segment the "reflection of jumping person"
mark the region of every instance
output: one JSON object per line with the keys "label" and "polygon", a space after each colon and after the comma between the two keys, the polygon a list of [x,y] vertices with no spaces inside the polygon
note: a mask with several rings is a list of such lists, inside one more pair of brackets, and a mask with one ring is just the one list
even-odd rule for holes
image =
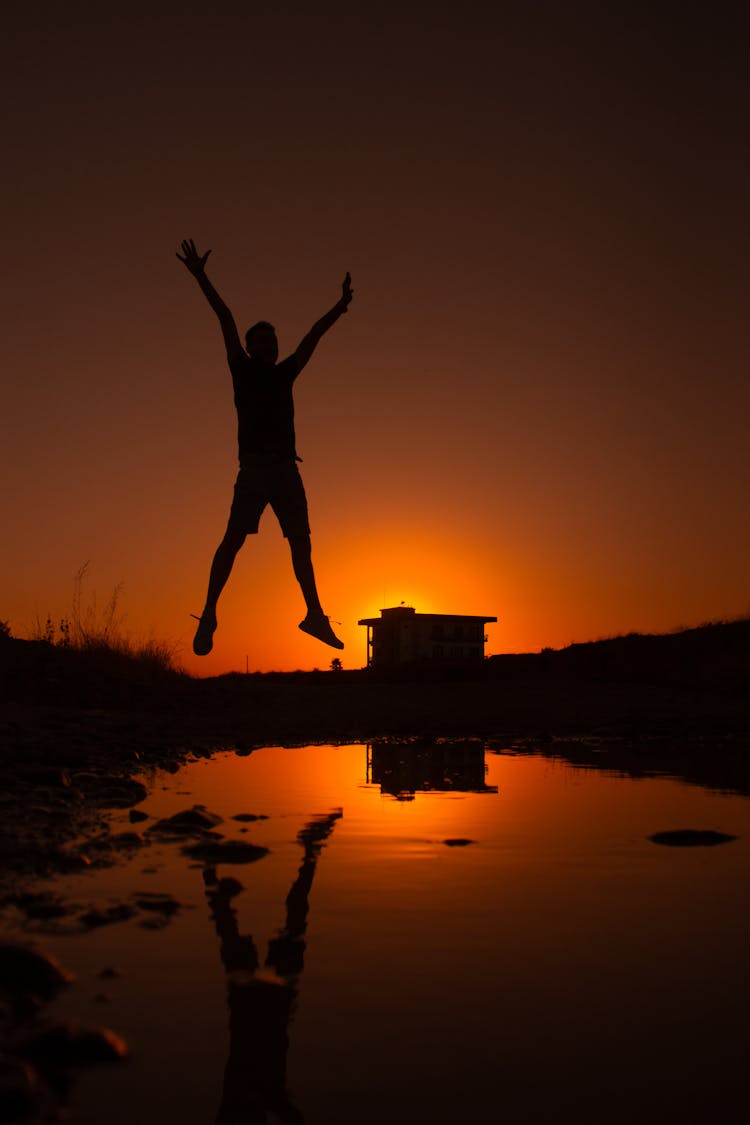
{"label": "reflection of jumping person", "polygon": [[291,1102],[286,1090],[286,1065],[289,1026],[298,994],[300,977],[303,972],[309,896],[319,856],[342,812],[338,811],[311,820],[296,837],[304,850],[303,858],[286,900],[286,923],[270,941],[264,969],[259,969],[259,958],[252,936],[240,934],[232,900],[241,888],[232,878],[218,879],[214,866],[205,867],[203,874],[207,898],[221,946],[221,958],[226,971],[230,1019],[230,1045],[216,1125],[265,1125],[268,1111],[283,1125],[303,1125],[303,1116]]}
{"label": "reflection of jumping person", "polygon": [[334,633],[319,601],[312,562],[307,503],[295,446],[293,384],[324,334],[346,310],[353,296],[349,273],[344,279],[341,299],[313,326],[292,355],[278,364],[278,341],[272,324],[260,321],[247,330],[243,349],[232,314],[207,277],[204,266],[211,251],[199,254],[192,239],[181,242],[182,254],[176,254],[198,283],[221,325],[233,382],[235,404],[237,409],[240,471],[237,478],[227,530],[215,554],[210,573],[207,597],[192,646],[198,656],[211,652],[216,624],[216,604],[247,534],[257,533],[261,512],[270,504],[289,543],[294,571],[308,610],[299,628],[336,649],[345,647]]}

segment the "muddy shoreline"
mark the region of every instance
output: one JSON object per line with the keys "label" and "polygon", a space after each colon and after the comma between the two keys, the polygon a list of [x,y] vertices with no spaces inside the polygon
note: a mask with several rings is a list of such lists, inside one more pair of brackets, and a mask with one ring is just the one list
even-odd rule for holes
{"label": "muddy shoreline", "polygon": [[50,873],[80,861],[71,850],[75,842],[101,834],[108,809],[133,807],[146,796],[143,782],[152,768],[176,770],[185,758],[227,748],[245,754],[262,745],[365,742],[381,739],[481,739],[492,749],[540,752],[596,768],[609,768],[632,774],[669,773],[704,786],[750,794],[750,696],[743,676],[734,676],[728,688],[708,676],[686,677],[676,683],[676,667],[651,669],[650,682],[637,679],[636,668],[592,667],[588,648],[586,675],[570,665],[553,667],[546,659],[503,658],[507,663],[473,680],[462,670],[397,679],[377,678],[361,672],[225,676],[203,680],[34,642],[11,640],[0,646],[0,855],[5,881]]}
{"label": "muddy shoreline", "polygon": [[633,777],[666,774],[719,791],[750,794],[750,703],[741,683],[675,682],[673,671],[653,682],[599,669],[575,676],[541,662],[514,661],[475,680],[460,672],[393,679],[338,672],[278,676],[234,675],[202,680],[31,643],[15,642],[0,651],[0,910],[21,918],[33,944],[0,944],[0,958],[15,982],[19,957],[26,964],[31,982],[25,992],[5,991],[9,1015],[0,1031],[0,1063],[4,1068],[5,1100],[17,1101],[21,1121],[65,1105],[74,1070],[107,1059],[115,1061],[127,1055],[127,1045],[111,1028],[60,1023],[38,1007],[39,980],[54,976],[51,997],[65,974],[34,941],[60,928],[84,930],[138,916],[142,925],[165,925],[181,904],[167,894],[95,906],[69,901],[60,891],[65,873],[114,866],[147,842],[140,805],[147,800],[157,770],[176,772],[184,762],[225,749],[246,755],[264,745],[375,743],[433,744],[438,740],[480,740],[487,753],[542,753],[587,768],[611,770]]}
{"label": "muddy shoreline", "polygon": [[[479,739],[487,753],[542,754],[580,766],[640,777],[664,774],[719,791],[750,795],[750,695],[742,666],[728,679],[690,669],[654,664],[645,673],[635,666],[580,666],[512,657],[474,679],[456,668],[438,676],[419,673],[395,679],[347,672],[274,675],[231,675],[204,680],[32,642],[0,644],[0,907],[25,919],[24,928],[34,939],[62,928],[72,932],[139,916],[141,925],[165,925],[181,904],[168,895],[144,896],[95,908],[66,900],[59,876],[91,867],[109,868],[149,841],[148,817],[139,807],[148,798],[157,769],[175,773],[184,762],[226,749],[245,756],[260,746],[394,742],[433,747],[436,741]],[[7,1096],[15,1097],[30,1121],[43,1105],[64,1106],[71,1073],[80,1066],[124,1057],[128,1046],[106,1027],[79,1028],[50,1021],[36,1006],[39,980],[51,979],[50,997],[64,981],[65,971],[51,963],[43,950],[25,945],[0,948],[13,980],[18,979],[17,959],[29,961],[29,993],[8,993],[18,1010],[0,1035]]]}

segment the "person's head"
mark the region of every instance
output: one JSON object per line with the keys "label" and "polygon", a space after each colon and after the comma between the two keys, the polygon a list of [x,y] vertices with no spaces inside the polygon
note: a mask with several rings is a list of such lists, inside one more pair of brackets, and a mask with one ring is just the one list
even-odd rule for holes
{"label": "person's head", "polygon": [[245,341],[246,349],[251,358],[262,360],[268,362],[275,363],[278,357],[278,343],[273,325],[264,321],[259,321],[248,329],[245,335]]}

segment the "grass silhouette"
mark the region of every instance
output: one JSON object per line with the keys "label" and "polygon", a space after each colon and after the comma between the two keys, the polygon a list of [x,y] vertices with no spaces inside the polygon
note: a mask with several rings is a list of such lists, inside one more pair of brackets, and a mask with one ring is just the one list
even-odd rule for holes
{"label": "grass silhouette", "polygon": [[61,617],[56,625],[49,612],[44,622],[38,616],[31,632],[31,639],[118,664],[139,664],[144,671],[180,673],[182,670],[178,662],[178,643],[149,634],[145,637],[133,637],[125,628],[125,616],[120,609],[124,582],[117,583],[103,608],[98,606],[95,590],[86,598],[84,589],[89,573],[89,563],[85,562],[74,576],[72,601],[68,615]]}

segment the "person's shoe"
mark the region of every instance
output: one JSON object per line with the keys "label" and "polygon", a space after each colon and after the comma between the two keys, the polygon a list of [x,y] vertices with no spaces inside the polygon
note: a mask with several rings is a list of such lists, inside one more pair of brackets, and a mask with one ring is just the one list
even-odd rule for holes
{"label": "person's shoe", "polygon": [[205,656],[211,652],[213,645],[213,635],[217,627],[217,622],[216,615],[208,613],[204,609],[204,613],[199,617],[192,615],[199,622],[193,642],[193,650],[196,655],[201,656]]}
{"label": "person's shoe", "polygon": [[328,617],[323,614],[308,614],[305,619],[299,623],[299,629],[305,632],[326,644],[339,650],[344,648],[343,642],[336,636],[331,627]]}

